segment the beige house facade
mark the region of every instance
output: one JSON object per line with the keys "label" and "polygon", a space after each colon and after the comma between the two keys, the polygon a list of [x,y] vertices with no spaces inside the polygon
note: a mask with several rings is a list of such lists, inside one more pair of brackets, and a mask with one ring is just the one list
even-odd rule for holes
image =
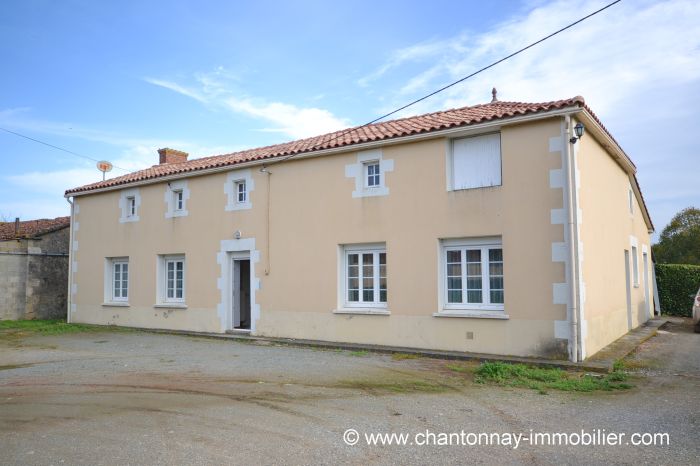
{"label": "beige house facade", "polygon": [[[495,102],[351,129],[304,140],[236,153],[187,161],[187,153],[161,148],[159,164],[142,171],[65,192],[72,207],[69,319],[73,322],[208,332],[243,332],[263,336],[495,354],[583,360],[653,316],[650,239],[653,227],[636,180],[634,165],[580,97],[547,103]],[[586,128],[582,137],[573,140],[577,123]]]}

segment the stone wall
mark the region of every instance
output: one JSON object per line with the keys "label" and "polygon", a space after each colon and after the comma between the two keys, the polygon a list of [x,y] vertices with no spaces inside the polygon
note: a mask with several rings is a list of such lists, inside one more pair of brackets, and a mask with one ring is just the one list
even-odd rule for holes
{"label": "stone wall", "polygon": [[44,235],[39,238],[6,241],[0,242],[0,319],[54,319],[66,317],[68,274],[69,227]]}

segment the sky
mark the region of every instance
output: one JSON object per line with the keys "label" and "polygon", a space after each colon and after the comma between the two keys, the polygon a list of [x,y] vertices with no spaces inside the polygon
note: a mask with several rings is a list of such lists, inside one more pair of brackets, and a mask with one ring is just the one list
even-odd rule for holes
{"label": "sky", "polygon": [[[111,161],[115,167],[109,176],[117,176],[158,163],[157,148],[169,147],[190,152],[190,159],[273,144],[362,124],[468,74],[609,3],[592,0],[540,1],[316,1],[275,2],[187,1],[4,0],[0,8],[0,127],[94,159]],[[499,100],[541,102],[581,95],[636,164],[639,180],[658,234],[676,212],[691,205],[700,207],[698,130],[692,128],[700,119],[700,3],[696,0],[624,0],[604,12],[547,41],[397,115],[401,117],[491,101],[491,87],[497,87]],[[56,217],[70,213],[64,190],[102,179],[93,160],[72,155],[0,130],[0,219]]]}

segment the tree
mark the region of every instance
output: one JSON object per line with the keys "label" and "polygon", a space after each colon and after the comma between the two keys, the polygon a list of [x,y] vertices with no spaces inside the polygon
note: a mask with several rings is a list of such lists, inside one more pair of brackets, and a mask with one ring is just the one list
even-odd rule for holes
{"label": "tree", "polygon": [[671,221],[663,230],[660,236],[660,241],[653,246],[654,257],[657,263],[667,263],[700,265],[700,209],[689,207],[682,210],[675,215]]}

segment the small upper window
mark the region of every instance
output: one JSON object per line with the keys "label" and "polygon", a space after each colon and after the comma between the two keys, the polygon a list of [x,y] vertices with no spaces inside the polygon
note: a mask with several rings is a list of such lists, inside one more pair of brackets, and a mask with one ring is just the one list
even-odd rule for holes
{"label": "small upper window", "polygon": [[379,161],[372,161],[364,164],[365,168],[366,187],[377,187],[381,186],[381,177],[380,166]]}
{"label": "small upper window", "polygon": [[135,222],[139,222],[139,212],[141,201],[140,193],[138,188],[133,188],[131,189],[121,191],[119,199],[120,216],[119,223]]}
{"label": "small upper window", "polygon": [[126,198],[127,200],[127,217],[132,217],[136,215],[136,199],[134,196],[130,196]]}
{"label": "small upper window", "polygon": [[628,198],[629,210],[630,214],[633,214],[634,212],[633,208],[634,206],[634,198],[632,189],[629,189],[628,192]]}
{"label": "small upper window", "polygon": [[177,191],[173,191],[174,209],[177,211],[182,211],[184,208],[184,195],[182,190],[175,190]]}
{"label": "small upper window", "polygon": [[246,203],[248,195],[247,191],[246,180],[239,180],[235,182],[236,202],[240,204]]}
{"label": "small upper window", "polygon": [[234,211],[252,209],[251,195],[255,187],[255,182],[250,169],[238,170],[229,172],[226,177],[226,181],[224,185],[224,191],[227,201],[225,208],[226,211]]}
{"label": "small upper window", "polygon": [[450,164],[451,170],[451,176],[449,180],[449,190],[457,190],[497,186],[501,185],[501,149],[500,134],[496,133],[452,140],[452,147]]}

